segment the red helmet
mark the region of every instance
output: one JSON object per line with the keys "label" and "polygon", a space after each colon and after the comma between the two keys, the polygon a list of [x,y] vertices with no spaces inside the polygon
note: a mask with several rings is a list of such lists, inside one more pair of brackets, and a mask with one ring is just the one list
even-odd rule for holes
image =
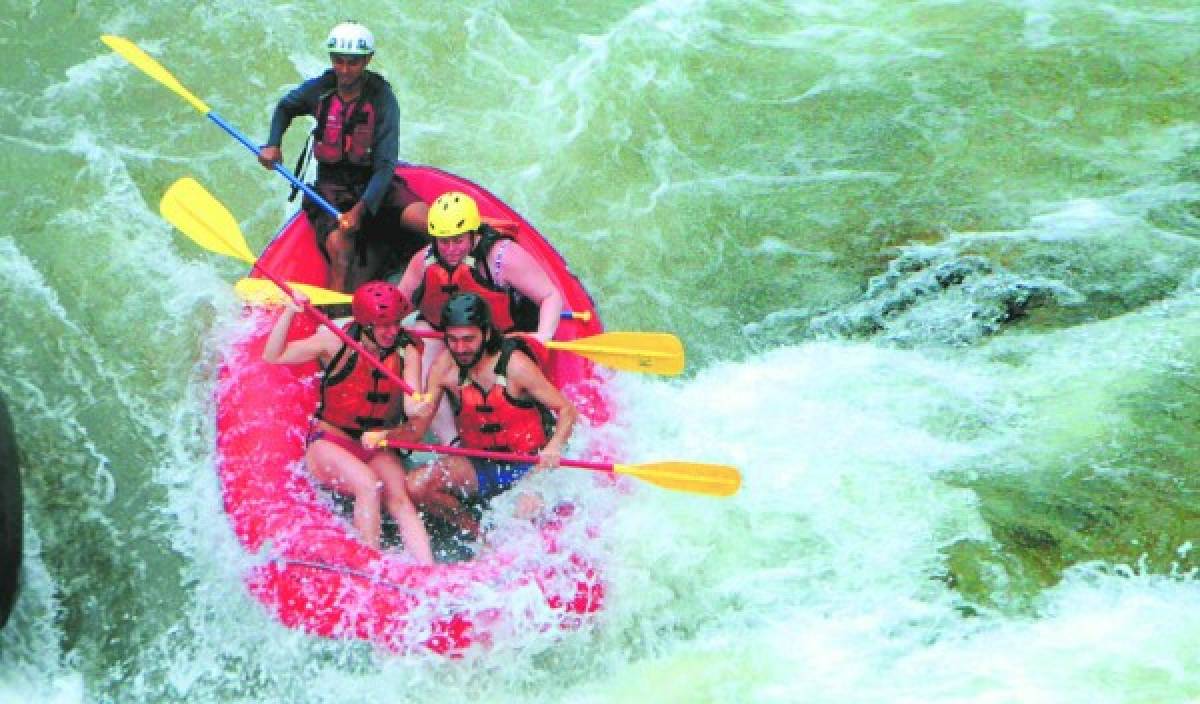
{"label": "red helmet", "polygon": [[352,301],[352,313],[355,320],[365,326],[380,324],[397,323],[412,311],[413,307],[407,297],[391,284],[383,281],[370,281],[362,285],[355,291]]}

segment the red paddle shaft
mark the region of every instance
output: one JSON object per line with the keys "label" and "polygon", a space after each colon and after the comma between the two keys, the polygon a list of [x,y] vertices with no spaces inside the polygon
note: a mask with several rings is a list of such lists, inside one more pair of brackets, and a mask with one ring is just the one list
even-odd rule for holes
{"label": "red paddle shaft", "polygon": [[[306,300],[303,304],[304,310],[331,330],[345,343],[360,354],[364,359],[402,389],[407,394],[411,395],[416,393],[408,383],[351,337],[328,317]],[[257,262],[252,266],[274,283],[296,302],[297,294],[286,283],[262,267]]]}
{"label": "red paddle shaft", "polygon": [[[396,441],[390,440],[386,442],[388,447],[469,457],[475,457],[506,462],[532,463],[536,464],[539,458],[533,455],[480,450],[457,447]],[[612,472],[615,464],[567,459],[561,459],[559,464],[563,466]]]}

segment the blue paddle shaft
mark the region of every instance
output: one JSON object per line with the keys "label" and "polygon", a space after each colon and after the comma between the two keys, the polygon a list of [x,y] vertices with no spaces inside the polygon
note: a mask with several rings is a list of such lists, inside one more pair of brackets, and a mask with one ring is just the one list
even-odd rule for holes
{"label": "blue paddle shaft", "polygon": [[[329,214],[336,219],[340,217],[341,213],[308,185],[297,178],[280,163],[276,162],[273,169],[283,176],[294,186],[302,190],[311,199],[319,205]],[[259,152],[259,147],[250,142],[247,138],[212,110],[207,113],[208,118],[257,156]]]}

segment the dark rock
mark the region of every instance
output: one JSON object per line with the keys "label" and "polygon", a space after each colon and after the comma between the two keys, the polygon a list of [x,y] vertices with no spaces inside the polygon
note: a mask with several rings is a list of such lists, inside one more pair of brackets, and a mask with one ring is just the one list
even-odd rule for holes
{"label": "dark rock", "polygon": [[4,399],[0,396],[0,628],[6,623],[17,597],[22,556],[23,532],[23,500],[16,438]]}

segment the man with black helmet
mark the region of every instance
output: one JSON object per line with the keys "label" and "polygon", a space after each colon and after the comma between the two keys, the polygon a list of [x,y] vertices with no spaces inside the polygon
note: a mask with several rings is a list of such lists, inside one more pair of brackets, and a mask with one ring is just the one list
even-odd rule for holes
{"label": "man with black helmet", "polygon": [[303,206],[316,232],[318,245],[330,265],[329,287],[341,291],[352,291],[361,283],[403,265],[424,244],[427,206],[394,172],[398,157],[398,104],[390,85],[379,74],[367,70],[376,50],[373,35],[361,24],[345,21],[332,29],[325,43],[332,66],[320,76],[308,80],[284,96],[276,106],[267,141],[258,154],[261,165],[271,170],[282,158],[282,136],[294,118],[306,114],[315,117],[312,154],[319,164],[314,189],[343,214],[336,220],[306,196]]}
{"label": "man with black helmet", "polygon": [[[578,416],[577,408],[545,377],[538,364],[546,352],[535,338],[502,336],[494,326],[487,302],[476,293],[460,293],[451,297],[441,312],[446,347],[432,366],[427,387],[435,408],[445,396],[451,404],[462,445],[468,448],[539,456],[537,463],[509,464],[482,459],[444,456],[408,476],[408,492],[417,505],[468,535],[478,534],[478,521],[462,508],[461,499],[487,500],[507,490],[531,470],[556,467]],[[384,432],[364,435],[364,444],[378,443]]]}

